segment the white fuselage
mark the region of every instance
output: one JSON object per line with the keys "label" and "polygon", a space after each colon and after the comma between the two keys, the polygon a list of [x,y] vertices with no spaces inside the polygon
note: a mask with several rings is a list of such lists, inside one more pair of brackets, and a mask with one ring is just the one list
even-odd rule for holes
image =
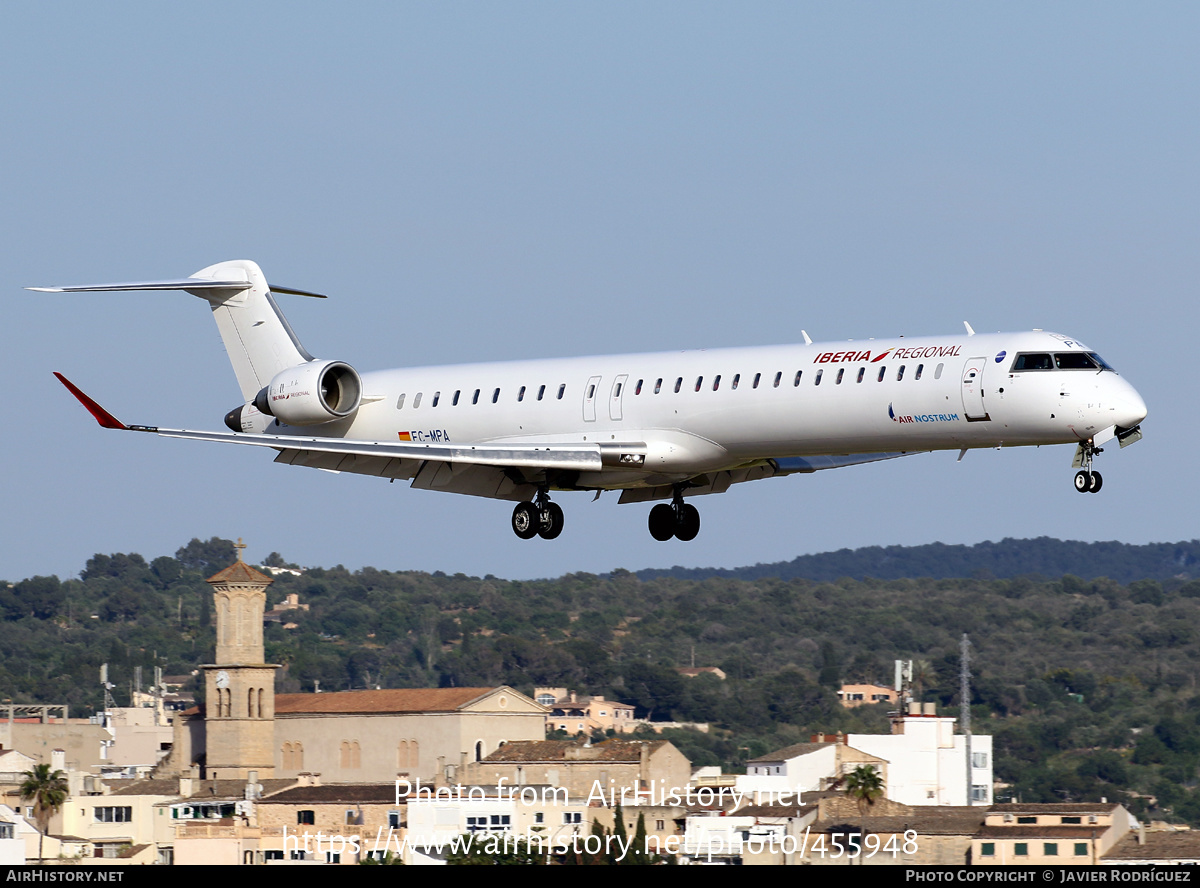
{"label": "white fuselage", "polygon": [[[594,442],[600,444],[645,443],[647,460],[641,472],[612,467],[577,480],[578,487],[628,487],[785,457],[1087,442],[1105,429],[1136,427],[1147,411],[1136,390],[1112,370],[1050,368],[1020,371],[1014,366],[1017,355],[1091,353],[1087,347],[1062,335],[1040,332],[821,343],[398,369],[363,374],[364,404],[337,434],[352,439],[462,444]],[[276,426],[272,432],[286,434],[294,430]]]}

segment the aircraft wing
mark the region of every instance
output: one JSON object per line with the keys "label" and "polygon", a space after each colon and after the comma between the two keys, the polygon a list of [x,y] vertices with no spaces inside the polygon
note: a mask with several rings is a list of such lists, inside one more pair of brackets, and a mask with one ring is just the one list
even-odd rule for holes
{"label": "aircraft wing", "polygon": [[[686,497],[725,492],[733,484],[773,477],[781,477],[799,473],[806,474],[828,469],[857,465],[907,456],[920,451],[850,454],[837,454],[769,459],[749,466],[704,474],[692,479],[682,493]],[[674,494],[673,486],[658,486],[622,490],[619,503],[645,502],[670,499]]]}
{"label": "aircraft wing", "polygon": [[[54,374],[104,428],[146,432],[165,437],[231,443],[268,448],[299,454],[325,455],[335,459],[318,460],[314,466],[335,471],[356,471],[352,466],[363,458],[378,460],[426,461],[507,468],[553,469],[572,471],[594,471],[603,468],[600,445],[575,444],[555,445],[462,445],[370,441],[312,436],[256,434],[175,429],[126,424],[117,419],[61,374]],[[343,467],[337,457],[353,457]],[[305,464],[293,457],[282,461]],[[394,474],[370,470],[370,474]]]}

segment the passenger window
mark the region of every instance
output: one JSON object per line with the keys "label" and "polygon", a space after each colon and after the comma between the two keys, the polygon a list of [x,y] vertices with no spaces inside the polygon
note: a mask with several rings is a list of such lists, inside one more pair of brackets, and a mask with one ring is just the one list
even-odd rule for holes
{"label": "passenger window", "polygon": [[713,389],[714,392],[718,390],[721,378],[720,373],[714,378]]}
{"label": "passenger window", "polygon": [[520,387],[518,395],[518,402],[522,402],[526,389],[524,385]]}
{"label": "passenger window", "polygon": [[1054,369],[1050,354],[1021,354],[1016,357],[1013,365],[1012,372],[1016,372],[1042,370],[1049,370]]}
{"label": "passenger window", "polygon": [[545,391],[546,387],[543,383],[539,388],[537,396],[537,400],[539,401],[543,400],[543,398]]}
{"label": "passenger window", "polygon": [[798,387],[800,384],[802,376],[802,371],[797,371],[797,372],[794,378],[794,386]]}
{"label": "passenger window", "polygon": [[558,390],[557,399],[562,399],[565,393],[565,384],[561,384]]}
{"label": "passenger window", "polygon": [[622,383],[618,383],[615,388],[613,394],[614,399],[620,397],[623,385]]}
{"label": "passenger window", "polygon": [[782,372],[777,372],[774,381],[774,387],[779,387],[781,382]]}
{"label": "passenger window", "polygon": [[457,406],[460,398],[461,390],[456,390],[453,396],[452,401],[452,406]]}
{"label": "passenger window", "polygon": [[881,366],[879,370],[877,378],[877,382],[881,382],[884,380],[886,372],[886,366]]}
{"label": "passenger window", "polygon": [[740,379],[740,374],[736,374],[732,381],[731,386],[731,390],[736,390],[738,386]]}
{"label": "passenger window", "polygon": [[477,404],[480,396],[481,390],[476,388],[473,395],[472,402],[473,405]]}
{"label": "passenger window", "polygon": [[643,385],[643,379],[638,379],[635,389],[635,395],[640,395]]}
{"label": "passenger window", "polygon": [[422,396],[420,392],[415,395],[412,407],[415,409],[419,408]]}
{"label": "passenger window", "polygon": [[678,377],[674,389],[675,394],[681,392],[681,386],[683,381],[683,377]]}
{"label": "passenger window", "polygon": [[661,392],[661,388],[663,380],[662,378],[658,378],[655,383],[654,390],[654,394],[658,394]]}
{"label": "passenger window", "polygon": [[703,376],[698,376],[695,385],[695,391],[698,393],[701,389],[703,381]]}
{"label": "passenger window", "polygon": [[940,363],[936,366],[934,376],[935,380],[940,379],[944,367],[944,363]]}
{"label": "passenger window", "polygon": [[814,380],[814,385],[819,386],[821,382],[823,374],[823,368],[818,370]]}
{"label": "passenger window", "polygon": [[404,392],[398,398],[396,407],[398,410],[403,408],[406,396]]}
{"label": "passenger window", "polygon": [[761,373],[756,373],[753,382],[752,389],[758,389],[761,378]]}
{"label": "passenger window", "polygon": [[500,388],[496,388],[493,395],[492,403],[497,403],[500,395]]}
{"label": "passenger window", "polygon": [[905,370],[905,365],[901,365],[898,370],[896,380],[901,381],[903,377]]}
{"label": "passenger window", "polygon": [[842,383],[844,375],[844,368],[839,368],[835,383],[835,384],[839,385]]}
{"label": "passenger window", "polygon": [[864,379],[866,367],[861,367],[858,373],[856,383],[862,383]]}
{"label": "passenger window", "polygon": [[437,407],[440,399],[440,390],[434,394],[431,406],[433,407]]}
{"label": "passenger window", "polygon": [[922,375],[923,369],[923,364],[919,364],[916,370],[914,377],[914,381],[920,380]]}
{"label": "passenger window", "polygon": [[594,398],[595,390],[595,384],[589,385],[587,399],[590,400]]}

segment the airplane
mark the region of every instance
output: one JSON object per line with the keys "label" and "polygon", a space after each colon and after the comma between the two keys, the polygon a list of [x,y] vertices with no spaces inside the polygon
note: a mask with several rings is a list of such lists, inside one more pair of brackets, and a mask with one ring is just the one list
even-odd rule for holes
{"label": "airplane", "polygon": [[816,343],[803,331],[803,344],[407,368],[360,373],[343,360],[316,359],[305,350],[275,301],[273,294],[325,296],[268,284],[256,262],[238,259],[209,266],[184,279],[32,289],[41,292],[183,290],[208,301],[244,399],[225,416],[228,433],[123,424],[61,374],[55,374],[103,427],[274,449],[279,463],[411,481],[411,487],[516,501],[510,524],[517,537],[555,539],[563,530],[565,516],[550,492],[620,490],[620,503],[657,502],[648,513],[649,532],[657,540],[693,540],[700,531],[700,513],[685,497],[725,492],[732,484],[876,462],[921,452],[986,448],[1075,443],[1074,486],[1081,493],[1098,493],[1104,481],[1092,461],[1114,437],[1122,448],[1139,440],[1147,409],[1138,392],[1092,349],[1071,337],[1044,331],[979,335],[965,321],[966,335]]}

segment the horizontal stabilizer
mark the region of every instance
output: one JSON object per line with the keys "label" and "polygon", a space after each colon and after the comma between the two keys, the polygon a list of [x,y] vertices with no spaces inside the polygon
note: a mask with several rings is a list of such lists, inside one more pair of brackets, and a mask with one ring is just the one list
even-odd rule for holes
{"label": "horizontal stabilizer", "polygon": [[[226,291],[234,293],[248,289],[253,285],[246,281],[219,281],[190,277],[181,279],[156,281],[113,283],[90,285],[76,285],[53,287],[27,287],[29,291],[52,293],[136,291],[207,290]],[[275,285],[269,285],[270,292],[288,295],[305,296],[315,298],[328,298],[323,294]]]}

